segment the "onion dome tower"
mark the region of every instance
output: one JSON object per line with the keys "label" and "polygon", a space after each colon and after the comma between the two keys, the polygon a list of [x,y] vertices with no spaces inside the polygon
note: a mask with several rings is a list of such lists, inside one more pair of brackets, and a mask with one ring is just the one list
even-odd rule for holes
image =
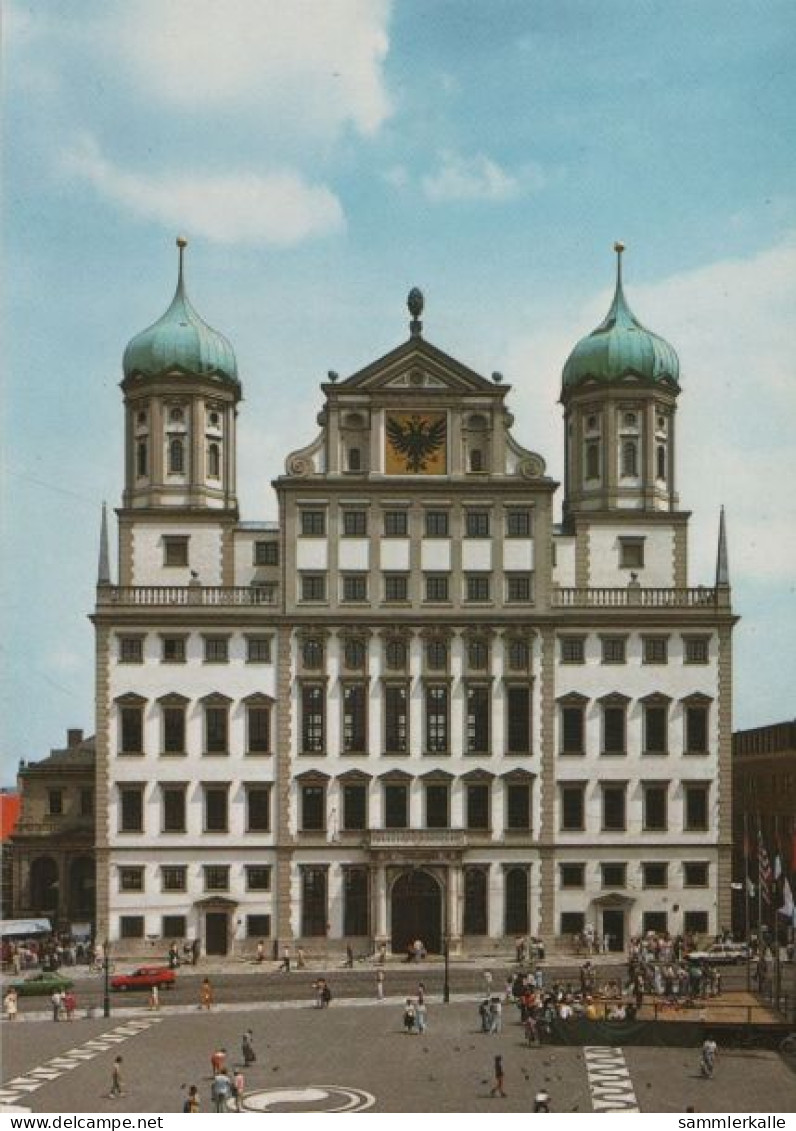
{"label": "onion dome tower", "polygon": [[672,345],[640,324],[627,303],[622,282],[623,243],[616,243],[617,267],[615,294],[603,323],[576,344],[563,368],[561,400],[564,407],[566,463],[564,521],[579,512],[601,512],[621,510],[670,512],[678,510],[674,471],[676,399],[679,393],[679,360]]}

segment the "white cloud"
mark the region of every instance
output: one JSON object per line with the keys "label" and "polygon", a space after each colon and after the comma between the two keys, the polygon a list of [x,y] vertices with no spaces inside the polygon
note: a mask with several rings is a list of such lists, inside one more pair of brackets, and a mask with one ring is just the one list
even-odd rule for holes
{"label": "white cloud", "polygon": [[203,173],[148,175],[125,171],[107,159],[92,138],[86,137],[64,156],[62,164],[67,173],[91,184],[98,194],[145,220],[154,220],[174,230],[178,229],[223,244],[245,243],[290,246],[307,239],[327,236],[341,231],[346,223],[339,199],[326,186],[308,184],[297,172],[287,169],[260,175],[248,172],[218,176]]}
{"label": "white cloud", "polygon": [[[673,343],[680,357],[682,392],[679,399],[677,469],[681,508],[695,511],[690,530],[690,554],[693,583],[709,583],[714,566],[718,513],[723,502],[727,510],[732,579],[779,583],[792,578],[796,538],[796,510],[793,487],[796,476],[792,424],[796,403],[792,312],[796,305],[796,240],[790,238],[747,259],[723,260],[655,283],[635,286],[632,281],[632,260],[625,288],[629,302],[641,322]],[[503,367],[512,384],[519,431],[548,459],[550,475],[561,476],[563,469],[562,417],[538,412],[538,405],[552,405],[559,395],[561,369],[575,342],[598,324],[610,303],[609,287],[566,317],[509,344]]]}
{"label": "white cloud", "polygon": [[252,108],[271,124],[282,117],[286,131],[331,133],[349,122],[363,135],[374,134],[391,112],[383,68],[389,44],[387,31],[392,0],[223,0],[132,0],[110,9],[102,35],[146,94],[201,114],[211,107]]}
{"label": "white cloud", "polygon": [[440,164],[438,169],[422,178],[422,187],[428,199],[435,202],[473,200],[498,202],[516,198],[524,192],[527,186],[525,178],[508,172],[496,162],[484,154],[476,154],[467,158],[450,151],[444,151],[440,156]]}

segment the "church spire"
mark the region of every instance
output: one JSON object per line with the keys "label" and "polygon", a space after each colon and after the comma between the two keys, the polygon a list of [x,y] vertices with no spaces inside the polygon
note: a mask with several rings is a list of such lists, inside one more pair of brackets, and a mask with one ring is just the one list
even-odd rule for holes
{"label": "church spire", "polygon": [[717,588],[721,587],[728,588],[730,584],[729,575],[729,569],[724,506],[721,506],[720,517],[716,567],[716,578],[715,583]]}
{"label": "church spire", "polygon": [[111,585],[109,549],[106,506],[103,501],[101,524],[97,582],[98,585]]}

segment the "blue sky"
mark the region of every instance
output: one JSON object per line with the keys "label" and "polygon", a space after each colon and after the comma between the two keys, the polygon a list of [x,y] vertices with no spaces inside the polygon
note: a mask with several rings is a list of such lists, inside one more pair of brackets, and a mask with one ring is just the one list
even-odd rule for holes
{"label": "blue sky", "polygon": [[13,0],[5,5],[5,381],[3,389],[3,783],[12,782],[17,759],[43,757],[71,724],[93,730],[93,647],[91,626],[100,506],[120,502],[122,462],[121,356],[127,340],[163,312],[174,290],[177,232],[188,236],[188,286],[196,307],[236,348],[245,393],[240,426],[239,492],[244,519],[275,516],[270,486],[288,451],[312,438],[326,370],[349,374],[406,337],[405,292],[419,284],[425,293],[427,338],[486,375],[499,368],[511,384],[517,436],[561,475],[560,370],[573,343],[601,320],[611,295],[614,239],[626,241],[626,290],[637,316],[676,345],[681,361],[679,481],[682,507],[692,510],[691,582],[711,583],[719,505],[726,504],[735,602],[744,618],[736,632],[736,726],[752,726],[793,717],[794,552],[793,443],[796,282],[794,4],[787,2],[607,0],[165,0]]}

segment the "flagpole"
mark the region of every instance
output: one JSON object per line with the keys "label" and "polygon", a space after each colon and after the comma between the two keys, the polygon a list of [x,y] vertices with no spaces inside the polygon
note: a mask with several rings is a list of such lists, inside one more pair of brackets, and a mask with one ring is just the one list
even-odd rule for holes
{"label": "flagpole", "polygon": [[[779,914],[777,888],[777,877],[775,873],[771,904],[773,927],[773,938],[775,965],[775,1008],[779,1010],[781,990],[781,971],[778,922]],[[774,821],[775,872],[776,874],[776,860],[780,861],[780,872],[782,867],[781,863],[779,839],[779,814],[774,814]]]}

